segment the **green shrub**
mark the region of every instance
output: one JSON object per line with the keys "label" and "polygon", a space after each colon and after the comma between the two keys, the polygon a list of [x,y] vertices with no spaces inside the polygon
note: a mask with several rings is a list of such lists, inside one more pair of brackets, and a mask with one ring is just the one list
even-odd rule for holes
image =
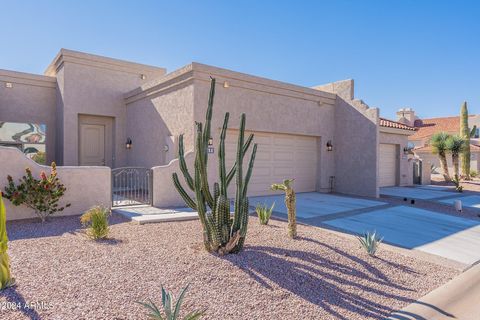
{"label": "green shrub", "polygon": [[356,236],[359,241],[361,245],[366,251],[369,255],[374,256],[380,244],[383,240],[383,236],[382,238],[378,237],[375,230],[373,233],[367,232],[362,236]]}
{"label": "green shrub", "polygon": [[[167,291],[162,287],[162,305],[164,316],[158,307],[149,299],[149,303],[137,302],[149,310],[149,312],[147,315],[149,319],[162,320],[180,320],[180,309],[186,292],[188,288],[188,284],[184,289],[182,289],[176,302],[174,303],[174,295]],[[182,320],[195,320],[200,319],[203,315],[205,311],[193,311],[185,316]],[[174,304],[174,309],[171,309]]]}
{"label": "green shrub", "polygon": [[476,170],[471,170],[470,172],[470,176],[474,178],[477,177],[478,174]]}
{"label": "green shrub", "polygon": [[96,240],[103,239],[107,238],[110,230],[109,227],[109,222],[110,210],[100,206],[95,206],[87,211],[81,216],[80,220],[83,226],[87,228],[87,235],[92,239]]}
{"label": "green shrub", "polygon": [[275,204],[274,202],[270,208],[269,208],[265,205],[267,204],[257,204],[256,208],[256,212],[258,216],[261,225],[267,225],[272,214]]}
{"label": "green shrub", "polygon": [[45,172],[41,172],[40,179],[36,179],[28,167],[25,169],[26,173],[19,181],[19,185],[15,185],[11,176],[7,176],[8,184],[5,189],[4,197],[11,201],[13,205],[18,206],[23,204],[35,211],[43,223],[46,220],[48,216],[63,210],[71,205],[67,204],[63,207],[58,207],[58,202],[64,194],[66,190],[65,186],[60,182],[57,176],[56,166],[54,162],[51,163],[51,172],[48,177]]}

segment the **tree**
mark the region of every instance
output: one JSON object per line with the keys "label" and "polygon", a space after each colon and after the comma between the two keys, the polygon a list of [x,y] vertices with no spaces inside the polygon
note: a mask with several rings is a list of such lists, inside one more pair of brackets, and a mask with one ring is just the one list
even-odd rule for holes
{"label": "tree", "polygon": [[449,138],[451,136],[444,132],[440,132],[433,135],[430,142],[432,149],[433,154],[437,154],[439,158],[445,181],[451,181],[450,175],[449,175],[447,162],[446,155],[448,151],[447,146],[447,141]]}
{"label": "tree", "polygon": [[460,178],[459,169],[459,159],[460,155],[466,147],[467,143],[467,142],[463,137],[458,135],[453,135],[455,136],[449,136],[446,141],[446,149],[451,153],[452,157],[452,161],[454,169],[454,176],[458,179],[459,176]]}
{"label": "tree", "polygon": [[460,136],[467,141],[464,149],[462,155],[462,172],[465,180],[470,180],[470,155],[471,157],[470,148],[470,131],[468,125],[468,115],[467,102],[465,101],[462,105],[461,109],[460,124]]}

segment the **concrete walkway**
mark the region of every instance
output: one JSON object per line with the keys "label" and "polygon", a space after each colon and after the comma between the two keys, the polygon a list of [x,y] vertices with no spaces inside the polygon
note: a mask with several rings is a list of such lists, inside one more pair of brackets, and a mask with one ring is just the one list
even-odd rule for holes
{"label": "concrete walkway", "polygon": [[153,223],[164,222],[177,221],[190,220],[194,220],[198,219],[198,213],[189,208],[185,208],[163,209],[150,206],[146,205],[141,205],[139,206],[133,206],[121,207],[113,208],[112,212],[119,214],[129,219],[133,222],[140,224]]}
{"label": "concrete walkway", "polygon": [[476,320],[480,319],[480,264],[477,264],[465,272],[455,278],[446,284],[440,287],[403,309],[395,312],[387,319],[394,320],[434,320],[447,319]]}

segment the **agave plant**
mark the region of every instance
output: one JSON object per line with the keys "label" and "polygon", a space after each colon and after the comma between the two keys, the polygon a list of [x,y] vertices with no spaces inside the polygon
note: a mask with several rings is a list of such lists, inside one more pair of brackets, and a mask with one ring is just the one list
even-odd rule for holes
{"label": "agave plant", "polygon": [[257,204],[256,208],[256,212],[258,216],[261,225],[267,225],[270,218],[272,214],[275,205],[275,201],[271,206],[269,209],[266,204]]}
{"label": "agave plant", "polygon": [[377,234],[375,230],[373,233],[369,232],[365,232],[362,236],[357,236],[357,238],[362,246],[370,256],[374,256],[380,244],[383,240],[383,237],[380,238]]}
{"label": "agave plant", "polygon": [[[149,299],[148,303],[136,301],[140,304],[149,310],[149,312],[147,315],[149,319],[162,320],[180,320],[180,311],[183,300],[189,285],[181,290],[178,298],[174,304],[175,298],[173,294],[164,289],[164,287],[161,288],[162,292],[162,300],[163,316],[162,311],[158,308],[156,304]],[[186,315],[182,320],[195,320],[200,319],[203,315],[205,311],[193,311]]]}

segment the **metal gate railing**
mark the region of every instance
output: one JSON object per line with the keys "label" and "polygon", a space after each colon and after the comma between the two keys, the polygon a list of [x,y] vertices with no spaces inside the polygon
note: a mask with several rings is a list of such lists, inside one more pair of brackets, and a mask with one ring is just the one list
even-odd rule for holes
{"label": "metal gate railing", "polygon": [[147,204],[151,204],[152,192],[152,176],[151,169],[138,167],[125,167],[119,168],[112,169],[112,207],[138,205]]}

